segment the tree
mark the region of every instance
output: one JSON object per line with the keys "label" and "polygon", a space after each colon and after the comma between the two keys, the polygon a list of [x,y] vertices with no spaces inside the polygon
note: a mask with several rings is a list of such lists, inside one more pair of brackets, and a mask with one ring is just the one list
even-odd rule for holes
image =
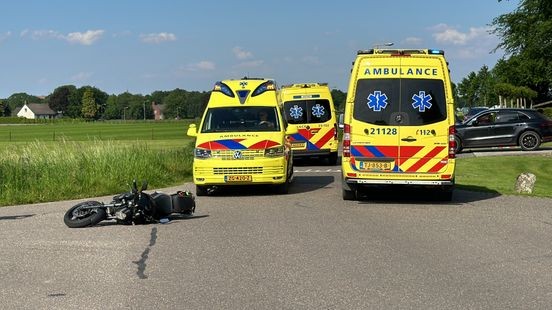
{"label": "tree", "polygon": [[332,100],[333,100],[336,111],[342,111],[344,110],[347,93],[343,92],[340,90],[336,89],[332,89],[331,92]]}
{"label": "tree", "polygon": [[169,95],[165,97],[164,102],[165,106],[165,110],[164,114],[167,119],[172,118],[187,118],[189,113],[189,107],[187,103],[188,95],[186,91],[178,88],[172,91],[171,91]]}
{"label": "tree", "polygon": [[118,99],[117,95],[110,95],[107,100],[105,110],[102,116],[105,119],[122,119],[122,112],[123,114],[122,108],[118,103]]}
{"label": "tree", "polygon": [[[522,0],[514,12],[501,15],[493,20],[492,24],[494,28],[493,33],[497,34],[502,40],[495,50],[502,47],[511,58],[500,61],[500,73],[507,73],[506,77],[501,75],[501,81],[519,86],[526,86],[536,91],[538,101],[544,101],[552,99],[552,61],[552,39],[552,1],[546,0]],[[517,71],[515,75],[509,73],[508,71]]]}
{"label": "tree", "polygon": [[0,116],[10,116],[11,112],[11,110],[9,106],[6,101],[0,100]]}
{"label": "tree", "polygon": [[24,104],[29,103],[43,103],[43,100],[35,96],[24,93],[16,93],[11,95],[11,96],[4,100],[7,104],[9,106],[10,112],[14,110],[18,107],[22,107]]}
{"label": "tree", "polygon": [[478,83],[477,76],[475,72],[470,72],[467,77],[462,79],[462,80],[458,85],[457,90],[458,88],[458,94],[462,101],[463,101],[464,105],[469,107],[476,106],[477,98],[477,93]]}
{"label": "tree", "polygon": [[96,118],[98,111],[98,106],[94,97],[94,93],[92,89],[90,88],[89,88],[85,90],[82,100],[82,114],[85,118],[89,120],[94,119]]}
{"label": "tree", "polygon": [[48,102],[49,106],[53,111],[61,112],[65,115],[70,104],[70,99],[72,94],[74,94],[77,90],[76,86],[70,85],[66,85],[56,88],[53,93],[47,96],[46,101]]}

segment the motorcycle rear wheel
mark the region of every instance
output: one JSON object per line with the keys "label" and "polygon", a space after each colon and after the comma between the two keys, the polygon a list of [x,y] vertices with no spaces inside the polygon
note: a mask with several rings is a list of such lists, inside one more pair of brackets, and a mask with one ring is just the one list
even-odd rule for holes
{"label": "motorcycle rear wheel", "polygon": [[[101,207],[101,203],[97,201],[87,201],[78,204],[74,206],[67,211],[64,216],[64,222],[68,227],[73,228],[81,228],[94,225],[107,218],[107,214],[105,209]],[[90,208],[90,207],[99,206],[96,208]]]}

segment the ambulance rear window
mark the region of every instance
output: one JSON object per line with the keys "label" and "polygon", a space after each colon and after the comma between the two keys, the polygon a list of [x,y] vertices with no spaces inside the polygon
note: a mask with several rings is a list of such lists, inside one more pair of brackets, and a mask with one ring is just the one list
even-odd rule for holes
{"label": "ambulance rear window", "polygon": [[232,132],[255,131],[267,131],[271,132],[276,131],[280,131],[280,125],[276,108],[272,107],[262,107],[231,107],[209,108],[206,114],[201,131],[202,133],[219,132]]}
{"label": "ambulance rear window", "polygon": [[290,124],[322,123],[331,119],[331,110],[329,100],[325,99],[316,99],[312,100],[298,100],[288,101],[284,103],[284,108],[286,120]]}
{"label": "ambulance rear window", "polygon": [[387,125],[416,126],[430,124],[442,121],[447,118],[446,103],[443,81],[432,79],[360,79],[357,83],[353,113],[353,117],[360,121],[377,125]]}

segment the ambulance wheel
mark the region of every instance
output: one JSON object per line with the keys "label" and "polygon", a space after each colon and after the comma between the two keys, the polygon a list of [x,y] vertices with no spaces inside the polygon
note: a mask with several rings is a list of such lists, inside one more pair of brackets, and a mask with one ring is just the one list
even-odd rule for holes
{"label": "ambulance wheel", "polygon": [[343,200],[356,200],[356,191],[352,190],[348,190],[342,189],[342,196]]}
{"label": "ambulance wheel", "polygon": [[338,154],[337,152],[332,152],[328,157],[328,164],[332,166],[336,165],[337,164]]}
{"label": "ambulance wheel", "polygon": [[207,187],[198,185],[196,185],[196,196],[206,196],[207,194]]}

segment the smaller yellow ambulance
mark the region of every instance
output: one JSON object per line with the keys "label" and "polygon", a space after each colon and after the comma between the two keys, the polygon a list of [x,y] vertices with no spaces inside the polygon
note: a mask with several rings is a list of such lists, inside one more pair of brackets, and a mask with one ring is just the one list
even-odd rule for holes
{"label": "smaller yellow ambulance", "polygon": [[304,157],[318,157],[327,158],[329,165],[335,165],[338,158],[338,143],[336,113],[330,90],[327,83],[300,83],[281,87],[280,93],[286,119],[290,127],[296,127],[298,132],[290,137],[291,146],[293,150],[293,155],[295,158]]}
{"label": "smaller yellow ambulance", "polygon": [[293,179],[293,158],[287,136],[298,132],[293,128],[288,128],[280,107],[280,103],[275,81],[270,79],[244,78],[239,80],[225,80],[216,83],[199,126],[191,124],[187,132],[189,136],[196,137],[193,166],[193,180],[196,186],[196,195],[201,196],[207,195],[211,186],[222,186],[264,184],[273,184],[279,193],[287,193],[289,186]]}
{"label": "smaller yellow ambulance", "polygon": [[358,198],[360,192],[368,187],[392,186],[399,190],[401,186],[432,188],[436,190],[431,197],[439,197],[444,200],[450,200],[455,182],[455,129],[454,104],[448,65],[442,50],[424,49],[375,49],[366,51],[359,51],[353,65],[345,106],[342,163],[342,192],[344,201]]}

